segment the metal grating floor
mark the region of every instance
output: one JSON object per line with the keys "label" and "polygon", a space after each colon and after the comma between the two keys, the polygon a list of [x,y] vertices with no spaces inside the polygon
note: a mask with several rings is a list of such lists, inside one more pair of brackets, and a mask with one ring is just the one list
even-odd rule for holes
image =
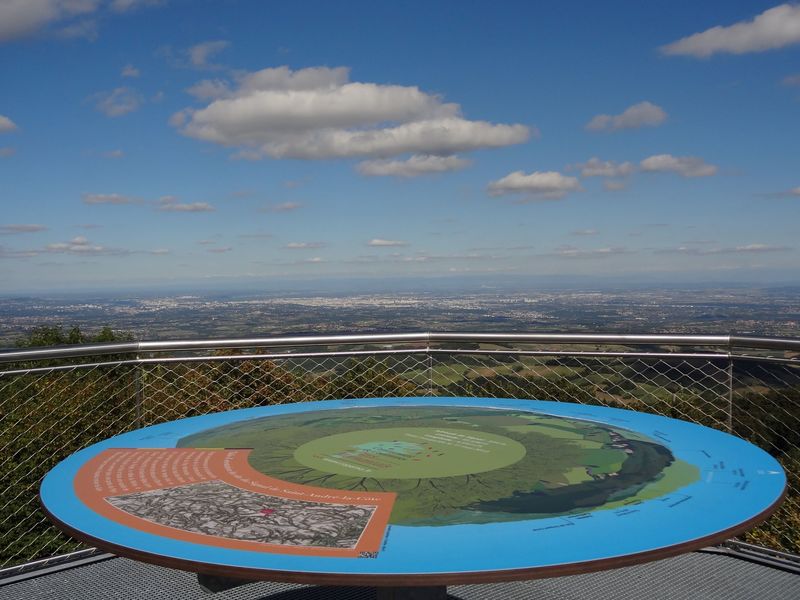
{"label": "metal grating floor", "polygon": [[[448,587],[450,598],[454,600],[593,600],[600,599],[629,600],[690,599],[715,600],[795,600],[800,598],[800,575],[724,555],[693,553],[674,558],[621,569],[577,576],[509,583]],[[199,587],[193,574],[149,565],[121,558],[115,558],[41,576],[0,587],[0,600],[75,600],[370,600],[374,599],[374,591],[364,588],[307,587],[289,584],[259,582],[215,594],[206,593]]]}

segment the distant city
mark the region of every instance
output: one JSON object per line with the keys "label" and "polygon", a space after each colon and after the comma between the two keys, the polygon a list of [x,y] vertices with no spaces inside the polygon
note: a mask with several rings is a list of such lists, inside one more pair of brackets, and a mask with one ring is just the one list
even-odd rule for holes
{"label": "distant city", "polygon": [[9,296],[0,301],[0,347],[11,347],[37,326],[79,327],[90,334],[108,325],[116,331],[132,333],[138,340],[221,338],[308,334],[385,333],[420,331],[503,332],[573,332],[737,334],[797,337],[800,333],[800,287],[699,289],[678,287],[666,289],[541,289],[526,291],[501,291],[494,289],[464,292],[449,290],[421,292],[403,291],[321,293],[310,291],[290,293],[221,292],[186,295],[125,293],[72,296]]}

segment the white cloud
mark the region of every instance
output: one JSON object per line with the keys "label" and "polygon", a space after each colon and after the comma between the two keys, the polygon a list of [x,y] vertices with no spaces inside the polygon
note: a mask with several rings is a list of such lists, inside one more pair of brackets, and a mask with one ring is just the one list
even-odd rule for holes
{"label": "white cloud", "polygon": [[85,237],[81,236],[77,236],[69,241],[49,244],[45,248],[45,252],[70,254],[77,255],[93,255],[116,254],[124,254],[125,251],[107,248],[101,245],[93,244]]}
{"label": "white cloud", "polygon": [[703,177],[712,176],[716,174],[718,170],[717,166],[706,163],[702,158],[689,156],[685,157],[676,157],[669,154],[662,154],[649,157],[641,161],[640,168],[646,172],[673,172],[685,177]]}
{"label": "white cloud", "polygon": [[0,259],[16,259],[29,258],[38,256],[40,252],[36,250],[17,250],[8,248],[0,245]]}
{"label": "white cloud", "polygon": [[260,161],[263,157],[261,153],[256,150],[242,149],[235,153],[229,157],[234,160]]}
{"label": "white cloud", "polygon": [[241,93],[248,93],[265,90],[282,91],[310,91],[322,89],[334,89],[349,83],[349,67],[311,67],[294,71],[285,66],[273,68],[266,68],[255,72],[242,74],[239,78]]}
{"label": "white cloud", "polygon": [[148,254],[155,255],[166,255],[171,254],[171,250],[170,250],[166,248],[157,248],[152,250],[148,251]]}
{"label": "white cloud", "polygon": [[46,226],[38,224],[10,224],[0,226],[0,235],[6,235],[30,233],[34,233],[44,231],[48,229]]}
{"label": "white cloud", "polygon": [[116,12],[126,12],[143,7],[155,6],[163,4],[167,0],[113,0],[111,3],[111,9]]}
{"label": "white cloud", "polygon": [[81,38],[93,41],[97,39],[98,35],[98,22],[94,19],[86,19],[76,21],[59,29],[55,32],[57,37],[64,39],[76,39]]}
{"label": "white cloud", "polygon": [[777,252],[789,250],[790,248],[783,246],[774,246],[766,244],[754,243],[735,247],[732,251],[739,253],[750,253],[773,252]]}
{"label": "white cloud", "polygon": [[100,0],[3,0],[0,4],[0,42],[21,38],[31,34],[55,22],[77,16],[94,12],[100,6]]}
{"label": "white cloud", "polygon": [[284,246],[288,249],[316,249],[321,248],[325,246],[325,244],[318,242],[291,242]]}
{"label": "white cloud", "polygon": [[168,212],[210,212],[215,210],[211,204],[203,202],[189,203],[180,203],[175,196],[164,196],[158,201],[157,208],[159,211]]}
{"label": "white cloud", "polygon": [[647,101],[644,101],[629,107],[622,113],[618,115],[599,114],[592,118],[585,128],[591,131],[613,131],[624,129],[639,128],[645,126],[657,126],[663,123],[667,117],[667,113],[659,106]]}
{"label": "white cloud", "polygon": [[191,112],[188,108],[177,112],[176,112],[171,115],[168,120],[169,125],[178,128],[183,126],[186,122]]}
{"label": "white cloud", "polygon": [[616,163],[612,161],[603,161],[598,158],[594,157],[585,162],[573,166],[581,170],[581,176],[586,177],[625,177],[635,172],[636,168],[631,162]]}
{"label": "white cloud", "polygon": [[580,230],[576,230],[569,233],[575,236],[591,236],[596,235],[599,233],[597,229],[584,229]]}
{"label": "white cloud", "polygon": [[667,55],[681,55],[705,58],[717,53],[744,54],[754,52],[760,52],[800,43],[800,5],[786,3],[767,10],[748,21],[742,21],[726,27],[717,26],[681,39],[662,47],[661,52]]}
{"label": "white cloud", "polygon": [[367,242],[367,245],[373,247],[397,247],[408,246],[408,242],[396,240],[390,240],[378,238],[374,238]]}
{"label": "white cloud", "polygon": [[121,74],[122,77],[134,78],[138,78],[140,75],[140,70],[132,65],[133,64],[128,64],[122,69]]}
{"label": "white cloud", "polygon": [[139,201],[131,197],[115,193],[105,194],[100,194],[94,193],[92,194],[83,194],[82,198],[84,203],[92,205],[95,204],[107,204],[120,205],[136,203]]}
{"label": "white cloud", "polygon": [[0,147],[0,158],[7,158],[14,155],[16,153],[16,149],[12,147]]}
{"label": "white cloud", "polygon": [[119,87],[107,92],[101,92],[91,97],[95,104],[95,108],[109,117],[119,117],[139,109],[143,102],[143,98],[140,93],[131,88],[125,87]]}
{"label": "white cloud", "polygon": [[470,160],[454,156],[414,155],[405,160],[396,160],[380,159],[364,161],[357,165],[358,173],[369,176],[391,176],[407,178],[430,174],[459,170],[464,168],[471,164]]}
{"label": "white cloud", "polygon": [[18,128],[14,122],[9,118],[3,115],[0,115],[0,133],[5,133],[17,130]]}
{"label": "white cloud", "polygon": [[221,40],[214,40],[201,43],[188,48],[186,51],[191,66],[200,69],[215,69],[220,66],[210,62],[211,59],[230,45],[229,41]]}
{"label": "white cloud", "polygon": [[627,185],[627,181],[612,180],[604,181],[603,186],[605,190],[611,192],[616,191],[620,191],[626,189]]}
{"label": "white cloud", "polygon": [[758,254],[790,251],[791,248],[784,246],[776,246],[760,243],[753,243],[749,244],[732,247],[711,247],[681,246],[674,248],[659,249],[655,251],[658,254],[680,254],[694,256],[705,256],[725,254]]}
{"label": "white cloud", "polygon": [[569,192],[582,190],[578,178],[570,177],[554,171],[542,172],[535,172],[528,174],[521,171],[515,171],[498,180],[491,182],[488,187],[488,192],[493,196],[509,194],[525,194],[535,197],[539,196],[545,198],[556,199],[561,198]]}
{"label": "white cloud", "polygon": [[112,12],[123,13],[138,7],[162,5],[165,0],[112,0],[109,5],[103,0],[0,0],[0,43],[22,38],[50,28],[54,30],[56,36],[62,38],[82,38],[94,39],[97,35],[97,20],[88,15],[99,14],[106,4]]}
{"label": "white cloud", "polygon": [[103,157],[108,158],[115,159],[124,157],[124,151],[120,149],[114,149],[116,150],[107,151],[102,154]]}
{"label": "white cloud", "polygon": [[607,247],[591,249],[583,249],[572,246],[563,246],[558,248],[550,255],[561,258],[581,259],[604,258],[624,254],[630,254],[631,251],[623,247]]}
{"label": "white cloud", "polygon": [[[187,93],[200,100],[223,98],[230,93],[230,89],[229,85],[226,81],[218,79],[210,80],[206,79],[199,82],[187,89]],[[181,125],[181,123],[175,126]]]}
{"label": "white cloud", "polygon": [[406,154],[446,156],[459,152],[522,143],[530,137],[531,132],[527,126],[495,124],[462,118],[458,104],[444,103],[440,97],[422,92],[418,87],[354,82],[348,81],[348,69],[319,67],[292,71],[285,66],[242,75],[238,79],[236,88],[226,93],[219,82],[201,85],[194,93],[225,94],[201,109],[185,109],[173,117],[172,122],[186,136],[246,150],[246,157],[321,159],[361,157],[383,158]]}
{"label": "white cloud", "polygon": [[778,192],[773,192],[760,194],[761,196],[771,198],[787,198],[800,197],[800,186],[799,186],[786,190]]}
{"label": "white cloud", "polygon": [[782,79],[782,84],[788,86],[800,86],[800,73],[789,75]]}

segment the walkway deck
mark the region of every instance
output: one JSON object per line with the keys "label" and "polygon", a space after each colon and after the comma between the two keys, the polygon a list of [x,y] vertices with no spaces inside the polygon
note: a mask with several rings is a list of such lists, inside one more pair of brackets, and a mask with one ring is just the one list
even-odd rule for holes
{"label": "walkway deck", "polygon": [[[699,552],[632,567],[590,574],[542,580],[486,585],[452,586],[447,589],[452,600],[594,600],[598,599],[631,600],[676,600],[685,599],[722,600],[795,600],[800,597],[800,575],[730,556]],[[374,592],[368,589],[317,587],[261,582],[214,594],[203,592],[193,574],[158,567],[120,558],[113,558],[0,586],[0,600],[106,600],[373,600]]]}

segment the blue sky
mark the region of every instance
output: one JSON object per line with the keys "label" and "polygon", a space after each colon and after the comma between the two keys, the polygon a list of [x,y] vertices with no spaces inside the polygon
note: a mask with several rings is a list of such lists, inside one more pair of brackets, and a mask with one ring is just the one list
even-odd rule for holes
{"label": "blue sky", "polygon": [[651,281],[797,282],[800,278],[797,231],[800,203],[800,4],[769,2],[401,2],[263,2],[239,0],[0,0],[0,291],[56,290],[207,281],[265,285],[288,279],[369,277],[539,275],[647,278]]}

